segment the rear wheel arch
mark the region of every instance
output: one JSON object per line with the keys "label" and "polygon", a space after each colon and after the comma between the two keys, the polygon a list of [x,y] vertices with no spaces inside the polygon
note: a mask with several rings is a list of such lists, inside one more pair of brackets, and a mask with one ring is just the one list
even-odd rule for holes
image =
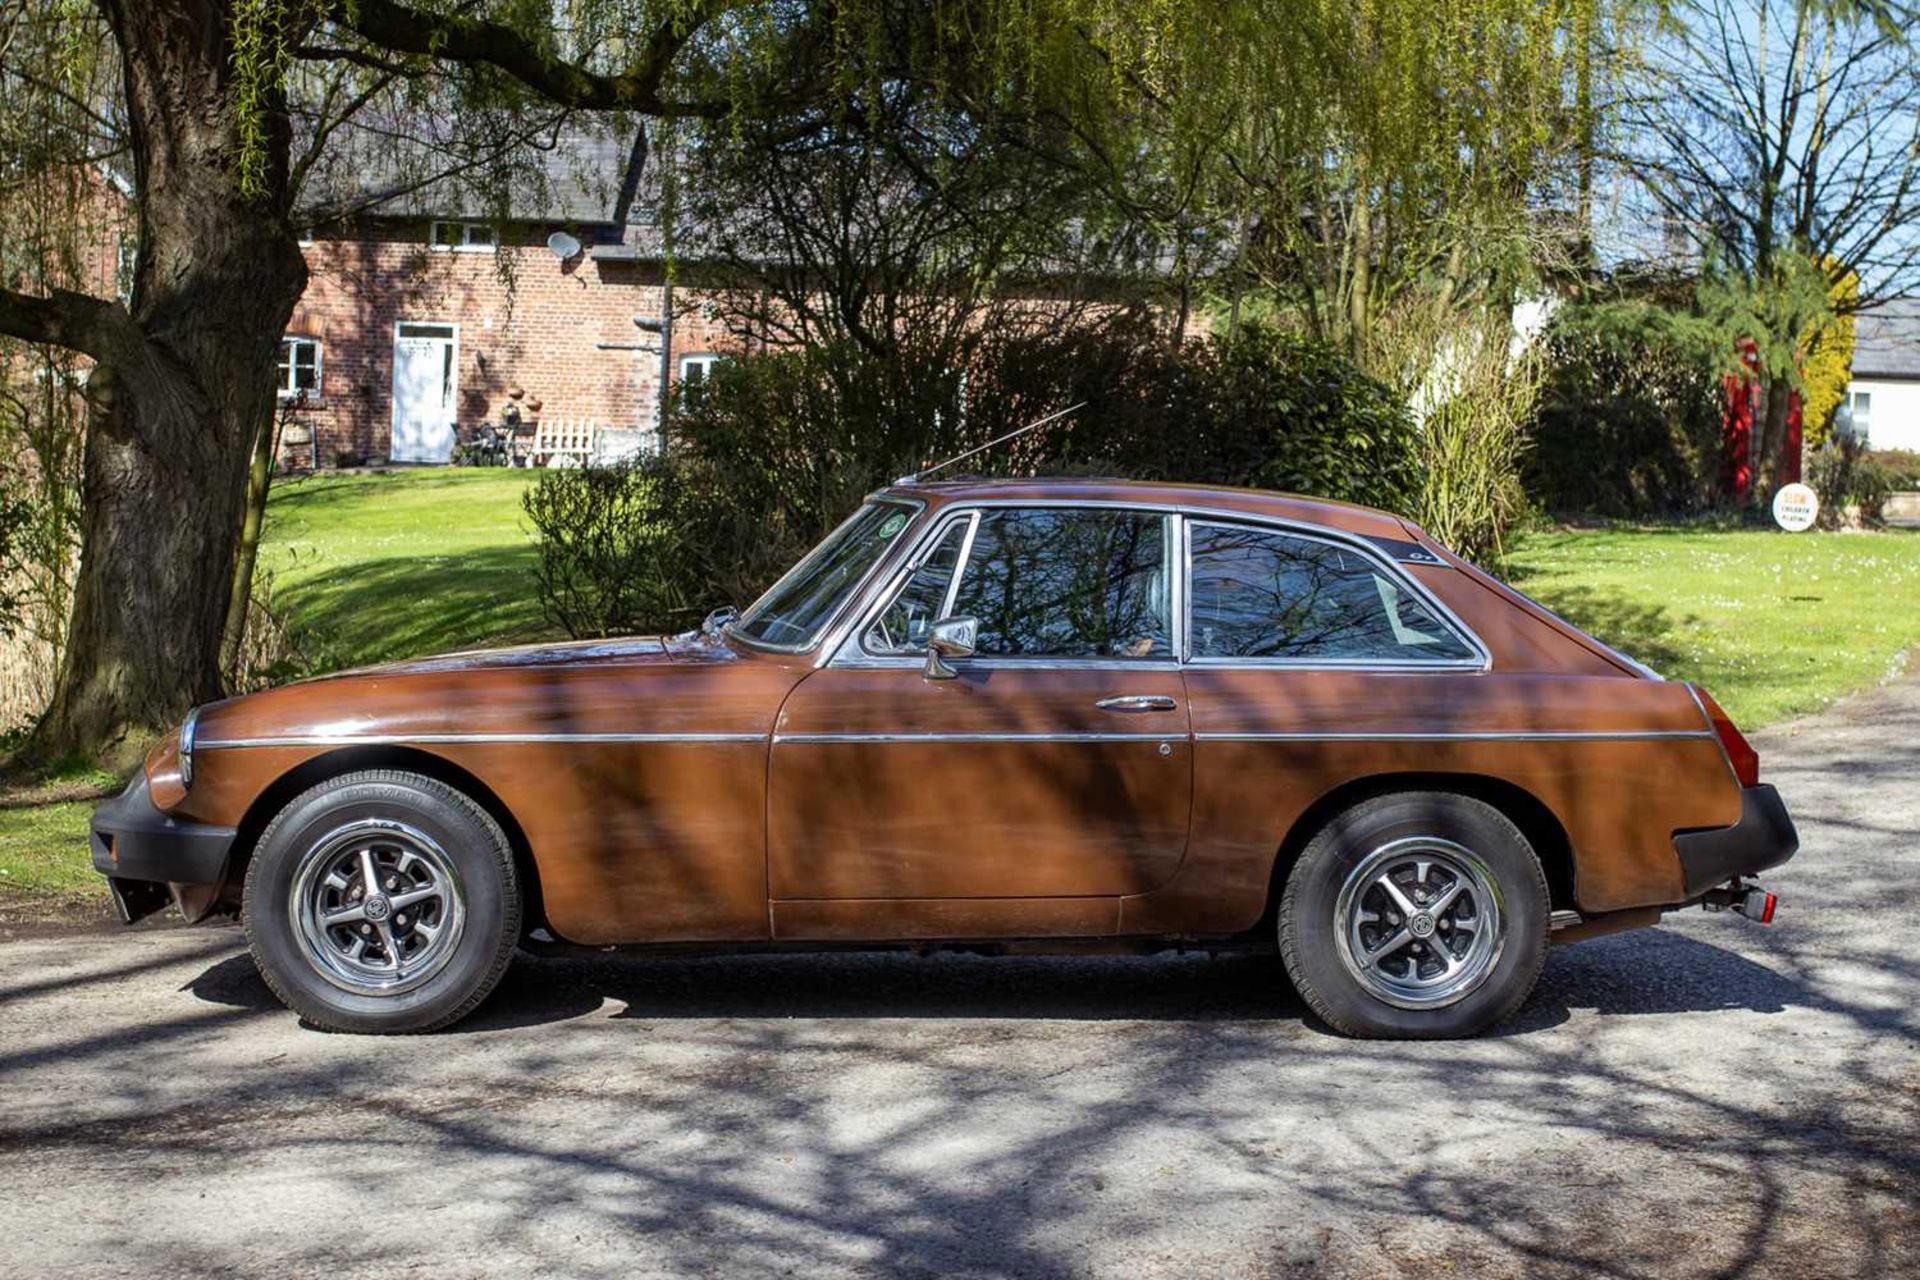
{"label": "rear wheel arch", "polygon": [[1486,775],[1440,772],[1407,772],[1373,775],[1348,781],[1322,794],[1294,821],[1279,845],[1271,872],[1264,911],[1256,930],[1264,934],[1275,920],[1287,877],[1305,846],[1335,816],[1369,799],[1404,791],[1436,791],[1461,795],[1488,803],[1515,825],[1530,844],[1547,877],[1552,909],[1575,909],[1576,870],[1570,840],[1560,819],[1539,799],[1513,783]]}
{"label": "rear wheel arch", "polygon": [[432,778],[460,792],[481,807],[503,831],[511,847],[523,902],[523,928],[529,930],[546,925],[537,866],[528,840],[513,814],[481,779],[451,760],[420,748],[392,745],[346,747],[310,758],[275,779],[255,799],[238,825],[220,896],[221,903],[237,911],[247,872],[264,829],[289,803],[313,787],[341,776],[371,770],[401,770]]}

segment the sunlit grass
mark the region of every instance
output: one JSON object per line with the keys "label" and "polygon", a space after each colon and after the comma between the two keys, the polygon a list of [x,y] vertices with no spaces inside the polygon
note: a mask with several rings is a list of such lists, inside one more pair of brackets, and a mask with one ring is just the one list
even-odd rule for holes
{"label": "sunlit grass", "polygon": [[1788,534],[1764,528],[1586,528],[1528,535],[1519,540],[1506,570],[1514,584],[1581,627],[1672,677],[1699,681],[1742,726],[1753,727],[1810,711],[1890,676],[1920,639],[1920,532]]}
{"label": "sunlit grass", "polygon": [[94,908],[96,915],[105,902],[105,884],[91,867],[86,824],[94,804],[89,801],[0,807],[0,919],[71,914],[77,909]]}
{"label": "sunlit grass", "polygon": [[273,601],[307,660],[320,671],[485,644],[510,643],[549,634],[534,591],[534,551],[523,525],[519,498],[534,473],[507,469],[439,469],[387,474],[313,478],[281,482],[272,493],[259,557]]}

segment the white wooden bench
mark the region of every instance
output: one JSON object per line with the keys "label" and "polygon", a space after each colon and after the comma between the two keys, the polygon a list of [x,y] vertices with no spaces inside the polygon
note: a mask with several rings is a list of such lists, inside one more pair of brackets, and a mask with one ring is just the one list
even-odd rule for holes
{"label": "white wooden bench", "polygon": [[531,442],[523,447],[526,465],[551,467],[580,466],[592,460],[599,426],[590,419],[546,418],[537,423]]}
{"label": "white wooden bench", "polygon": [[594,463],[601,464],[630,459],[658,450],[657,433],[647,428],[621,428],[598,423],[590,419],[552,418],[537,422],[532,435],[516,440],[512,462],[516,466],[565,467]]}

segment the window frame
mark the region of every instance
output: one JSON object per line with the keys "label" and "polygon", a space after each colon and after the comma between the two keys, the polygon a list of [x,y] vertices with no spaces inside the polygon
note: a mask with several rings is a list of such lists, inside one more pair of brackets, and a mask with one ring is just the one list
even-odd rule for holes
{"label": "window frame", "polygon": [[[324,341],[305,334],[283,334],[281,345],[304,343],[313,349],[314,386],[307,394],[309,401],[320,401],[324,390]],[[283,381],[276,386],[276,401],[284,403],[296,399],[303,392],[296,386],[289,386]],[[287,377],[297,380],[298,361],[289,359],[287,370]],[[276,358],[276,375],[280,372],[279,363]]]}
{"label": "window frame", "polygon": [[[430,249],[435,252],[470,253],[496,253],[499,246],[498,228],[491,222],[450,219],[430,219],[428,242]],[[439,232],[442,227],[458,228],[458,240],[441,244]],[[470,237],[476,229],[485,232],[489,239],[482,243],[475,243]]]}
{"label": "window frame", "polygon": [[892,577],[890,587],[877,598],[878,607],[870,611],[852,634],[852,643],[860,656],[880,662],[904,660],[917,666],[924,661],[924,651],[918,655],[878,651],[868,647],[867,640],[880,620],[894,604],[931,557],[945,541],[950,531],[962,524],[966,526],[955,561],[953,576],[948,583],[937,618],[949,617],[957,595],[961,576],[970,557],[980,518],[978,508],[950,513],[935,520],[926,535],[916,542],[909,558]]}
{"label": "window frame", "polygon": [[[1477,634],[1452,610],[1361,535],[1279,517],[1205,506],[1106,499],[1013,498],[965,500],[936,512],[892,566],[882,566],[848,604],[844,616],[825,630],[816,667],[921,669],[925,656],[871,654],[863,645],[867,630],[903,589],[954,521],[998,508],[1115,509],[1167,517],[1173,528],[1172,595],[1172,657],[1156,658],[969,657],[960,661],[977,668],[1116,670],[1245,669],[1459,673],[1492,670],[1492,653]],[[1360,555],[1375,571],[1419,603],[1468,646],[1474,657],[1459,659],[1370,659],[1193,657],[1190,646],[1191,527],[1194,523],[1237,525],[1319,541]],[[958,583],[972,554],[971,532],[953,582]],[[896,491],[883,489],[877,496],[894,496]]]}
{"label": "window frame", "polygon": [[853,652],[836,654],[832,666],[923,667],[924,652],[916,655],[884,654],[867,649],[865,641],[875,622],[886,612],[939,545],[947,530],[962,519],[969,522],[939,616],[950,616],[971,558],[981,519],[988,510],[1011,509],[1089,511],[1117,511],[1161,519],[1169,572],[1169,655],[1150,657],[1069,657],[1054,655],[973,655],[961,660],[979,669],[1058,669],[1178,670],[1185,639],[1182,607],[1184,570],[1183,537],[1178,510],[1139,503],[1044,500],[1029,500],[969,502],[946,511],[914,545],[908,559],[887,579],[887,585],[860,614],[843,647]]}
{"label": "window frame", "polygon": [[703,383],[709,380],[715,367],[728,358],[724,353],[706,351],[696,351],[683,354],[678,357],[676,381],[683,383],[687,381],[689,369],[697,367],[701,371],[698,381]]}
{"label": "window frame", "polygon": [[1318,530],[1280,526],[1264,520],[1205,515],[1185,520],[1183,530],[1183,586],[1192,582],[1194,554],[1192,535],[1195,527],[1238,527],[1319,544],[1358,554],[1374,573],[1425,607],[1437,622],[1470,650],[1469,657],[1340,658],[1327,656],[1305,657],[1222,655],[1196,655],[1191,652],[1192,590],[1185,591],[1182,661],[1185,665],[1205,669],[1259,668],[1396,671],[1417,670],[1485,670],[1491,665],[1489,652],[1476,635],[1434,597],[1361,541],[1325,536]]}

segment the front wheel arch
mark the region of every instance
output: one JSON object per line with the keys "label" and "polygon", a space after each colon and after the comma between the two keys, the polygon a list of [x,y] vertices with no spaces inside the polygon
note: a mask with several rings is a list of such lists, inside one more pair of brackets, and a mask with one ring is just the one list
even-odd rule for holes
{"label": "front wheel arch", "polygon": [[1551,907],[1555,910],[1575,910],[1576,866],[1569,836],[1559,818],[1536,796],[1509,781],[1485,775],[1441,772],[1403,772],[1371,775],[1346,782],[1322,794],[1293,822],[1277,848],[1262,915],[1255,927],[1256,936],[1270,936],[1288,875],[1305,846],[1333,817],[1370,799],[1399,791],[1441,791],[1487,802],[1518,827],[1532,847],[1548,880]]}
{"label": "front wheel arch", "polygon": [[296,798],[317,785],[348,774],[371,770],[398,770],[427,776],[460,792],[480,806],[497,823],[509,841],[520,886],[523,909],[523,933],[547,926],[538,870],[528,840],[513,814],[481,779],[452,761],[421,748],[392,745],[342,747],[307,759],[274,780],[252,802],[238,827],[219,895],[220,906],[238,914],[245,877],[262,833],[275,816]]}

